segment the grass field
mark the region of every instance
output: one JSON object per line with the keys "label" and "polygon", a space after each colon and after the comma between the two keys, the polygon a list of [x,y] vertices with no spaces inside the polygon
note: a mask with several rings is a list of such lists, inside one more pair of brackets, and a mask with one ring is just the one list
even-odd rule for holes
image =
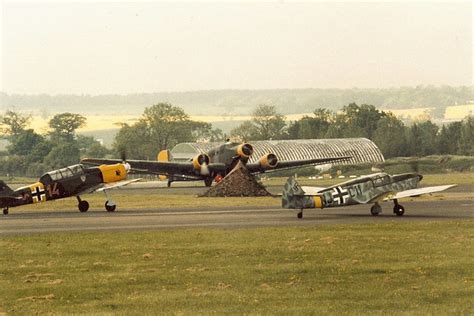
{"label": "grass field", "polygon": [[424,222],[348,225],[333,225],[303,228],[280,228],[189,230],[117,233],[69,233],[3,237],[0,241],[0,311],[9,314],[117,313],[122,314],[318,314],[323,313],[342,314],[474,314],[473,238],[474,234],[474,220],[463,221]]}

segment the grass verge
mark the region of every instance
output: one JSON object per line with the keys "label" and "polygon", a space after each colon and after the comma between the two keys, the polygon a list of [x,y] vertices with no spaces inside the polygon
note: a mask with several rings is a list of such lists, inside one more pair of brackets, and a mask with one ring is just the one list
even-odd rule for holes
{"label": "grass verge", "polygon": [[351,314],[374,313],[402,314],[411,313],[436,314],[472,314],[474,310],[472,298],[474,293],[472,268],[474,220],[461,221],[424,222],[321,226],[306,228],[280,228],[189,230],[113,233],[69,233],[3,237],[0,241],[0,311],[13,314],[54,313],[105,313],[138,314],[166,313],[179,314],[243,314],[292,314],[347,313]]}

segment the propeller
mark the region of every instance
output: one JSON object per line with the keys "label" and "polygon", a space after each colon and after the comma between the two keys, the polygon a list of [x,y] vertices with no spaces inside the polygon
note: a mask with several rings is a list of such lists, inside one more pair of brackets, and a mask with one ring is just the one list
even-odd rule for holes
{"label": "propeller", "polygon": [[127,156],[125,148],[120,151],[120,157],[127,173],[128,174],[131,170],[131,166],[127,161]]}

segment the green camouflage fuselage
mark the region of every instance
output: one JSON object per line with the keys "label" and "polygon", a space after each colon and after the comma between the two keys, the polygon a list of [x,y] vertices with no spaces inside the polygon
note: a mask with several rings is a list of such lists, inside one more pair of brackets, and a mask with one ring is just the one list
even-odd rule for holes
{"label": "green camouflage fuselage", "polygon": [[285,184],[282,201],[282,207],[287,208],[301,209],[306,208],[319,208],[345,206],[350,205],[371,203],[376,202],[394,193],[406,190],[417,188],[419,182],[423,177],[415,173],[409,173],[391,176],[385,173],[378,173],[356,179],[347,181],[321,190],[314,194],[306,192],[299,186],[293,178]]}

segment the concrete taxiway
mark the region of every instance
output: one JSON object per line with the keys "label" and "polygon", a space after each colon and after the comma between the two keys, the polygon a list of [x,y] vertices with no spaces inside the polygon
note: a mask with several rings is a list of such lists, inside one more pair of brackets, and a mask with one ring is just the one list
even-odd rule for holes
{"label": "concrete taxiway", "polygon": [[113,213],[108,213],[104,211],[90,211],[86,213],[80,213],[76,211],[52,212],[43,211],[15,213],[5,216],[0,216],[0,235],[25,234],[56,232],[109,231],[147,230],[170,229],[203,228],[235,228],[273,226],[306,226],[326,224],[369,223],[420,221],[464,220],[474,218],[474,203],[472,199],[463,199],[459,200],[443,200],[403,202],[407,213],[402,217],[398,217],[392,214],[392,203],[382,203],[383,213],[376,217],[369,215],[369,205],[361,205],[349,207],[326,209],[322,210],[314,209],[305,210],[303,219],[296,219],[296,211],[277,208],[258,208],[240,207],[196,209],[171,209],[167,208],[139,210],[128,210],[122,209]]}

